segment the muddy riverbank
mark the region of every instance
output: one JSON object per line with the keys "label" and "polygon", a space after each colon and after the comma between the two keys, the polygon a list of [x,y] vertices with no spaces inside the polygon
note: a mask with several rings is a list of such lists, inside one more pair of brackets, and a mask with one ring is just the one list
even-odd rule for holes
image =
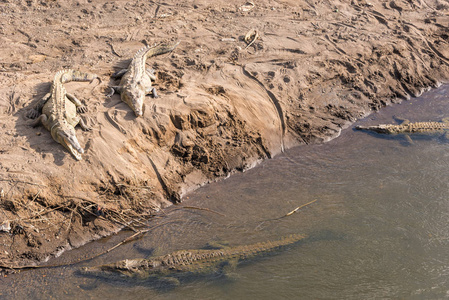
{"label": "muddy riverbank", "polygon": [[[44,260],[63,251],[115,232],[125,226],[137,226],[154,212],[182,200],[183,195],[204,184],[246,169],[295,145],[325,142],[338,136],[342,128],[384,106],[418,95],[424,90],[438,85],[449,78],[449,50],[448,43],[449,5],[443,1],[260,1],[252,3],[241,1],[196,1],[159,3],[152,1],[22,1],[2,0],[0,4],[0,158],[0,262],[4,265],[22,265]],[[90,110],[82,116],[93,130],[87,133],[77,128],[77,137],[85,151],[82,161],[77,161],[41,127],[33,128],[28,125],[27,111],[48,92],[53,75],[62,68],[74,68],[99,74],[102,83],[69,83],[66,88],[86,104]],[[156,70],[159,98],[146,97],[144,116],[137,118],[117,94],[107,99],[108,86],[119,84],[109,76],[128,64],[131,58],[144,44],[181,41],[175,52],[148,60],[148,66]],[[245,35],[254,28],[258,34],[245,41]]]}

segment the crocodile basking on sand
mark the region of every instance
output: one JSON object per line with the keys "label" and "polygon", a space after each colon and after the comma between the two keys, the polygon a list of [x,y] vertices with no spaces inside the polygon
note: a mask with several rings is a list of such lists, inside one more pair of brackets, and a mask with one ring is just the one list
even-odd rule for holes
{"label": "crocodile basking on sand", "polygon": [[129,105],[129,106],[134,112],[137,117],[142,116],[143,114],[143,105],[146,94],[151,94],[156,98],[158,96],[154,87],[152,87],[152,81],[157,80],[153,70],[146,68],[146,60],[151,57],[167,53],[173,51],[180,42],[172,45],[160,45],[152,47],[147,46],[139,50],[134,56],[128,68],[118,71],[111,76],[114,78],[121,78],[120,85],[111,87],[114,90],[107,96],[111,96],[116,92],[121,94],[121,100]]}
{"label": "crocodile basking on sand", "polygon": [[41,124],[49,131],[54,140],[62,145],[78,160],[82,159],[81,155],[84,151],[77,139],[75,132],[75,126],[79,124],[84,131],[91,130],[77,113],[85,113],[87,109],[76,97],[68,93],[64,87],[63,83],[74,81],[92,81],[99,76],[70,69],[57,72],[53,81],[50,92],[45,95],[27,114],[28,118],[37,119],[30,125],[35,126]]}
{"label": "crocodile basking on sand", "polygon": [[410,143],[411,141],[407,134],[427,134],[444,133],[445,137],[449,139],[449,119],[444,119],[440,122],[416,122],[412,123],[407,120],[403,120],[402,124],[383,124],[371,126],[363,126],[359,125],[354,128],[361,130],[366,130],[384,134],[405,134],[408,139]]}
{"label": "crocodile basking on sand", "polygon": [[240,262],[258,256],[275,251],[281,248],[298,242],[306,236],[294,234],[275,241],[262,242],[250,245],[246,245],[231,247],[224,247],[217,249],[206,249],[184,250],[177,251],[166,255],[154,257],[147,259],[128,259],[109,264],[91,267],[86,267],[82,268],[81,273],[85,275],[113,278],[152,279],[162,280],[174,284],[179,284],[178,279],[184,276],[200,275],[204,275],[224,272],[235,267]]}

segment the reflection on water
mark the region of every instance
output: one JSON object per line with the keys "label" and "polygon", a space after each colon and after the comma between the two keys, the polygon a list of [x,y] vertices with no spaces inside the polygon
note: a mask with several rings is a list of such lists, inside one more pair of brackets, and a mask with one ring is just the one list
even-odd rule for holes
{"label": "reflection on water", "polygon": [[[449,297],[449,150],[449,142],[441,137],[413,138],[415,144],[409,145],[402,136],[389,137],[346,129],[339,138],[323,145],[303,146],[288,151],[243,174],[237,174],[226,180],[209,185],[189,195],[184,205],[206,208],[210,211],[175,206],[166,211],[166,216],[153,222],[157,226],[143,238],[133,243],[127,244],[108,254],[82,265],[94,265],[132,257],[146,257],[151,254],[161,254],[180,249],[199,248],[211,241],[227,241],[233,245],[256,243],[292,233],[305,233],[311,237],[307,242],[274,256],[265,257],[239,267],[230,277],[198,279],[171,290],[160,291],[144,282],[136,284],[87,278],[76,275],[75,271],[79,266],[22,272],[1,280],[0,287],[2,296],[40,299],[74,297],[85,299],[116,298],[137,299],[147,298],[158,299],[307,299],[331,298],[336,299],[383,298],[430,299]],[[423,96],[393,107],[389,107],[359,123],[368,124],[391,123],[395,115],[415,121],[439,120],[449,116],[449,86],[444,86]],[[66,262],[107,249],[132,233],[121,234],[64,254],[56,262]],[[318,201],[287,217],[275,220],[297,207],[314,199]]]}

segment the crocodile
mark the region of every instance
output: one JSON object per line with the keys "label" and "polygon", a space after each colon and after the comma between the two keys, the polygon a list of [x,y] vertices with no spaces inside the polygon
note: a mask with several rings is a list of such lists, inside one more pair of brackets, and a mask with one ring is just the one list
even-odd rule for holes
{"label": "crocodile", "polygon": [[137,117],[142,116],[144,99],[147,94],[152,94],[154,98],[158,97],[156,90],[152,85],[152,81],[156,81],[156,76],[153,69],[146,69],[146,60],[150,57],[164,54],[173,51],[180,42],[170,45],[161,44],[161,45],[151,47],[149,46],[145,46],[136,53],[133,58],[127,69],[120,70],[112,75],[112,78],[121,79],[119,86],[112,86],[112,92],[107,96],[111,96],[115,93],[120,93],[122,101],[129,105]]}
{"label": "crocodile", "polygon": [[251,258],[272,252],[284,247],[298,242],[305,238],[305,235],[293,234],[274,241],[270,241],[247,245],[209,249],[180,250],[166,255],[148,258],[128,259],[122,260],[114,263],[82,268],[79,272],[84,275],[106,278],[113,278],[145,280],[154,279],[164,281],[173,284],[179,284],[179,279],[186,276],[205,275],[217,273],[219,274],[234,268],[238,263]]}
{"label": "crocodile", "polygon": [[77,139],[75,132],[75,128],[78,123],[85,132],[91,129],[85,123],[77,113],[83,113],[87,112],[87,107],[82,104],[76,97],[68,93],[64,87],[63,83],[74,81],[91,81],[98,79],[98,75],[78,71],[71,69],[65,69],[56,73],[52,83],[51,90],[26,114],[29,119],[37,119],[30,124],[37,127],[41,123],[51,134],[52,138],[63,146],[78,160],[82,159],[81,155],[84,151]]}
{"label": "crocodile", "polygon": [[427,134],[444,133],[445,137],[449,139],[449,119],[444,118],[441,122],[435,122],[431,121],[427,122],[413,122],[413,123],[408,120],[403,120],[402,124],[382,124],[370,126],[363,126],[359,125],[355,127],[358,130],[366,130],[384,134],[405,134],[410,143],[412,141],[408,134]]}

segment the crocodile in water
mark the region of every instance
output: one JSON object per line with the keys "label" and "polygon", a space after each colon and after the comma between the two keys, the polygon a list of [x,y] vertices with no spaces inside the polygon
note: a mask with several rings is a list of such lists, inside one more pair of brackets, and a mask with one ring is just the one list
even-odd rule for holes
{"label": "crocodile in water", "polygon": [[143,105],[146,94],[151,94],[156,98],[158,96],[154,87],[152,87],[152,81],[157,80],[153,69],[146,70],[146,62],[147,58],[167,53],[173,51],[180,42],[172,45],[160,45],[153,47],[146,46],[138,51],[134,56],[128,68],[119,71],[112,75],[113,78],[121,78],[120,85],[112,87],[113,91],[110,96],[116,92],[121,94],[121,98],[123,102],[127,103],[134,112],[137,117],[142,116],[143,112]]}
{"label": "crocodile in water", "polygon": [[113,278],[154,279],[162,280],[177,284],[179,277],[193,275],[204,275],[222,272],[234,267],[241,261],[248,259],[274,251],[302,240],[304,235],[294,234],[272,242],[268,241],[250,245],[245,245],[233,247],[225,247],[218,249],[206,249],[184,250],[177,251],[166,255],[154,257],[147,259],[128,259],[109,264],[91,267],[86,267],[82,268],[81,273],[85,275]]}
{"label": "crocodile in water", "polygon": [[383,124],[371,126],[363,126],[359,125],[354,128],[361,130],[366,130],[384,134],[405,134],[408,139],[410,143],[411,141],[407,134],[429,134],[440,133],[444,132],[445,137],[449,139],[449,119],[444,119],[440,122],[416,122],[412,123],[405,119],[401,124]]}
{"label": "crocodile in water", "polygon": [[68,93],[62,83],[73,81],[92,81],[99,76],[70,69],[57,71],[53,81],[50,92],[45,95],[27,114],[28,118],[37,119],[31,124],[34,126],[41,124],[49,131],[54,140],[62,145],[78,160],[82,159],[81,155],[84,151],[77,139],[75,131],[75,126],[79,124],[84,131],[91,130],[77,113],[83,113],[88,110],[76,97]]}

